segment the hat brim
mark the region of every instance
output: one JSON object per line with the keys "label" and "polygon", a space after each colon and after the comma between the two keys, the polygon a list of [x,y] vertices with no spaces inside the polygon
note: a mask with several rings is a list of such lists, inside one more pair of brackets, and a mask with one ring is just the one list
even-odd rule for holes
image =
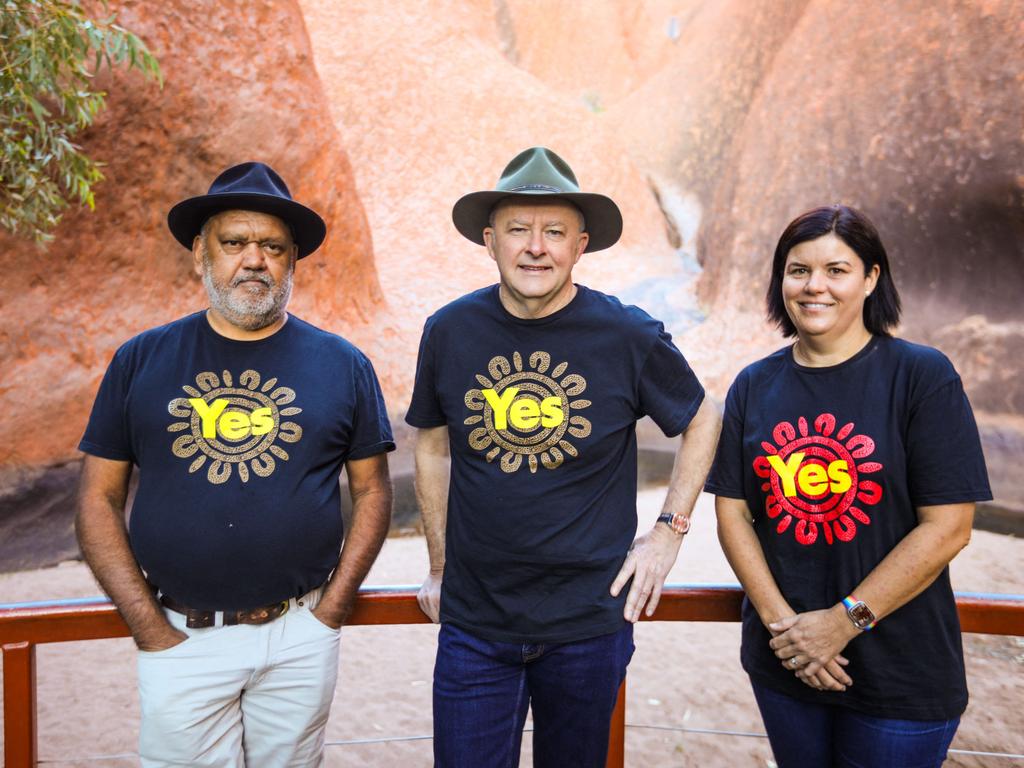
{"label": "hat brim", "polygon": [[622,215],[616,203],[606,196],[594,193],[571,193],[529,192],[513,193],[502,191],[482,191],[465,195],[456,202],[452,211],[452,220],[457,230],[469,240],[484,246],[483,231],[489,224],[488,220],[491,212],[498,202],[508,198],[520,198],[534,202],[539,198],[562,199],[572,203],[582,212],[589,239],[584,252],[591,252],[609,248],[617,242],[622,233]]}
{"label": "hat brim", "polygon": [[199,196],[187,199],[175,205],[169,212],[167,218],[168,227],[177,241],[190,250],[205,221],[211,216],[224,210],[251,210],[276,216],[290,225],[297,248],[297,258],[301,259],[313,252],[321,245],[326,236],[326,225],[322,218],[314,211],[299,203],[278,196],[253,193],[231,193]]}

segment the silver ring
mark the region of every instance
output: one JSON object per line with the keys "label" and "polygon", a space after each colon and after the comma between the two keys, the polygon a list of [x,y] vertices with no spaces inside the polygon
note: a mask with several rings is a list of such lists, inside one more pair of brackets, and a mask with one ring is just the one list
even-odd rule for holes
{"label": "silver ring", "polygon": [[793,656],[789,661],[790,664],[793,669],[797,668],[797,656]]}

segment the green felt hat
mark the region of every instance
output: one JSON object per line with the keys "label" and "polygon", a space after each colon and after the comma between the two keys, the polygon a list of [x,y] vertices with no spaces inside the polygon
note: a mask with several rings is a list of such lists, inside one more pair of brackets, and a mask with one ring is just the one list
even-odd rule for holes
{"label": "green felt hat", "polygon": [[470,193],[459,199],[453,207],[452,216],[455,227],[463,236],[475,243],[484,245],[483,230],[488,226],[490,213],[499,202],[508,198],[524,197],[534,201],[538,197],[547,197],[569,201],[582,212],[589,239],[585,252],[601,250],[614,245],[620,237],[622,229],[622,217],[619,208],[609,197],[599,194],[581,192],[576,177],[567,163],[552,150],[542,147],[533,147],[520,153],[507,165],[493,190]]}

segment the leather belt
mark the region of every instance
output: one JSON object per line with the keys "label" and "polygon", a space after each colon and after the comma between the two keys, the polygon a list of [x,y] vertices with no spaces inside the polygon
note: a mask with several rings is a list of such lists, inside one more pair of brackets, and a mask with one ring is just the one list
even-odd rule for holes
{"label": "leather belt", "polygon": [[205,628],[217,625],[216,618],[218,613],[223,614],[223,625],[249,624],[256,625],[267,623],[286,613],[289,607],[289,601],[283,601],[269,605],[248,610],[234,611],[219,611],[192,609],[179,603],[166,595],[162,594],[158,597],[160,604],[186,617],[186,628]]}

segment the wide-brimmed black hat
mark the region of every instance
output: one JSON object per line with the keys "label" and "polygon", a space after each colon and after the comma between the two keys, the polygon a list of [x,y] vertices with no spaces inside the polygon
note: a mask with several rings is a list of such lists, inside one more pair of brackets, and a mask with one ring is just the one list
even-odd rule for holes
{"label": "wide-brimmed black hat", "polygon": [[178,203],[169,211],[167,219],[170,230],[179,243],[190,250],[203,224],[210,216],[225,210],[249,210],[275,215],[290,225],[297,248],[297,258],[302,258],[318,248],[326,236],[326,226],[322,218],[311,209],[293,200],[286,184],[272,168],[261,162],[247,162],[228,168],[213,181],[206,195],[189,198]]}
{"label": "wide-brimmed black hat", "polygon": [[455,227],[466,238],[483,246],[483,229],[488,226],[490,213],[498,202],[507,198],[521,196],[532,199],[541,196],[564,199],[574,204],[583,214],[589,239],[585,251],[595,251],[611,247],[619,239],[622,229],[622,216],[615,202],[601,194],[581,192],[576,177],[567,163],[552,150],[542,147],[533,147],[518,154],[506,167],[493,190],[470,193],[459,199],[453,207],[452,216]]}

